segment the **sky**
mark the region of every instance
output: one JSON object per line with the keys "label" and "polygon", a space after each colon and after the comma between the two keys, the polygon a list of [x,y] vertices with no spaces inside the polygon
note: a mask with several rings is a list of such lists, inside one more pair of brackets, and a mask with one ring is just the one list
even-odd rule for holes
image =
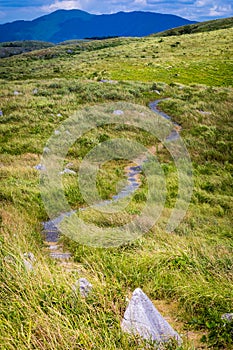
{"label": "sky", "polygon": [[233,16],[233,0],[180,0],[176,1],[168,0],[20,0],[16,1],[12,0],[0,0],[0,23],[10,22],[21,19],[26,20],[30,20],[50,13],[59,9],[80,9],[94,14],[111,13],[122,11],[147,11],[172,14],[180,16],[191,20],[202,21],[219,18]]}

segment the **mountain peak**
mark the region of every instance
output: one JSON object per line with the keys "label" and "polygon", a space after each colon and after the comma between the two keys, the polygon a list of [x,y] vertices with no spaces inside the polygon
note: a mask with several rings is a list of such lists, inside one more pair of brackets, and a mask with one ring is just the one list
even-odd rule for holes
{"label": "mountain peak", "polygon": [[0,41],[31,40],[36,40],[47,41],[56,43],[62,41],[73,39],[83,39],[89,37],[127,36],[140,37],[159,32],[176,27],[188,24],[195,23],[181,17],[172,15],[141,11],[125,12],[122,11],[117,13],[105,15],[95,15],[78,9],[68,10],[61,9],[38,18],[32,21],[19,21],[0,25]]}

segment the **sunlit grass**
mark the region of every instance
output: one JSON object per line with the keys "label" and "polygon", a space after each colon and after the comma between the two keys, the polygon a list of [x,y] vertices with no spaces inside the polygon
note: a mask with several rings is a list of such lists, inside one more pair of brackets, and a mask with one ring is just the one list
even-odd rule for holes
{"label": "sunlit grass", "polygon": [[[54,48],[56,57],[46,57],[46,50],[2,60],[0,69],[2,74],[0,97],[1,101],[1,154],[0,168],[1,180],[0,193],[2,204],[0,215],[1,234],[0,245],[2,286],[1,291],[0,341],[1,349],[143,349],[146,345],[139,339],[123,334],[119,327],[127,303],[126,299],[136,287],[141,287],[155,303],[167,304],[163,316],[171,316],[173,325],[185,338],[187,331],[191,332],[181,349],[206,348],[200,342],[201,336],[209,334],[208,343],[214,349],[220,348],[231,349],[232,343],[229,337],[230,333],[221,320],[221,314],[232,311],[232,256],[232,159],[231,146],[233,102],[232,80],[232,48],[230,44],[232,29],[215,32],[178,37],[111,40],[106,43],[89,43],[86,51],[77,47],[73,56],[66,56],[67,45]],[[40,163],[40,157],[48,137],[58,128],[59,124],[81,107],[112,101],[128,101],[146,105],[151,101],[165,97],[170,97],[158,106],[182,126],[181,135],[185,142],[193,163],[194,191],[185,219],[173,233],[169,234],[165,231],[166,224],[176,200],[178,181],[174,163],[166,149],[158,146],[158,141],[144,132],[128,128],[100,127],[88,133],[71,147],[63,165],[73,163],[71,168],[78,172],[81,160],[91,148],[104,141],[119,136],[137,141],[155,149],[167,182],[167,196],[163,213],[154,227],[140,239],[118,248],[105,249],[86,247],[62,237],[63,245],[73,253],[72,271],[68,270],[50,259],[42,240],[42,222],[47,218],[38,187],[40,174],[33,167]],[[135,193],[123,214],[105,215],[89,209],[82,213],[83,220],[101,227],[113,227],[128,221],[141,211],[147,194],[147,182],[144,173],[140,177],[142,186]],[[103,199],[112,197],[126,182],[125,168],[127,161],[112,160],[100,168],[96,184]],[[63,176],[63,185],[69,204],[75,209],[86,205],[78,188],[77,176]],[[74,295],[71,286],[80,277],[87,277],[94,286],[93,293],[86,300]],[[26,271],[23,261],[23,253],[32,251],[36,258],[33,271]],[[120,82],[104,83],[99,81],[103,79],[114,79]]]}

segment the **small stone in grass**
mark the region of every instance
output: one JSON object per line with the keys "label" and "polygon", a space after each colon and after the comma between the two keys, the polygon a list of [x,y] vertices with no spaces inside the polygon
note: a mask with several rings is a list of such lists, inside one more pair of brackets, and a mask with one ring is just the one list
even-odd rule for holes
{"label": "small stone in grass", "polygon": [[125,113],[121,110],[115,110],[113,113],[113,114],[118,115],[122,115]]}
{"label": "small stone in grass", "polygon": [[70,169],[66,168],[64,170],[60,172],[61,175],[65,174],[76,175],[76,172]]}
{"label": "small stone in grass", "polygon": [[226,313],[222,315],[221,318],[221,319],[229,322],[233,321],[233,313]]}
{"label": "small stone in grass", "polygon": [[76,281],[72,288],[74,292],[77,292],[77,288],[79,288],[79,291],[82,297],[87,297],[91,291],[92,289],[92,284],[85,278],[80,278],[80,279]]}
{"label": "small stone in grass", "polygon": [[42,171],[46,170],[45,166],[41,164],[37,164],[39,165],[34,166],[34,169],[41,171]]}

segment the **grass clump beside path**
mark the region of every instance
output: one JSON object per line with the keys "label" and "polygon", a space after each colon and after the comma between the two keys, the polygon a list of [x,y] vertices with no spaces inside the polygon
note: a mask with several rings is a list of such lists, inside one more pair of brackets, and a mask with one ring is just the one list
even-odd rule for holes
{"label": "grass clump beside path", "polygon": [[[226,29],[215,32],[183,36],[178,44],[175,38],[145,38],[138,40],[123,40],[122,45],[95,48],[86,50],[73,55],[66,55],[67,47],[63,44],[52,58],[50,54],[56,48],[31,53],[2,60],[0,69],[2,75],[0,96],[1,124],[0,196],[2,204],[0,212],[1,237],[0,241],[1,281],[0,349],[109,349],[143,349],[147,345],[139,338],[122,333],[120,324],[129,298],[136,287],[141,287],[177,331],[183,336],[184,342],[180,349],[232,349],[232,323],[225,323],[221,318],[222,313],[233,312],[233,296],[232,289],[233,275],[232,206],[232,117],[233,113],[232,60],[230,41],[232,30]],[[157,148],[157,156],[166,177],[167,196],[164,210],[158,222],[146,235],[128,245],[122,247],[107,249],[86,247],[62,237],[63,245],[73,253],[73,259],[69,269],[51,259],[45,248],[41,234],[41,222],[48,219],[39,191],[39,173],[33,167],[38,164],[46,141],[62,121],[84,106],[88,106],[110,101],[127,101],[145,105],[154,99],[168,97],[158,106],[182,126],[181,136],[185,142],[193,163],[194,191],[185,219],[172,234],[165,233],[165,225],[175,203],[178,185],[175,165],[166,149],[157,147],[158,141],[146,134],[133,129],[102,127],[88,133],[71,147],[64,164],[73,163],[72,169],[78,171],[80,162],[89,150],[104,140],[122,136],[139,141],[149,148]],[[84,219],[101,227],[114,226],[140,212],[147,190],[147,183],[143,174],[140,188],[135,194],[123,217],[102,215],[87,210]],[[114,160],[101,168],[97,180],[101,196],[105,199],[116,193],[120,184],[125,182],[125,162]],[[77,184],[77,176],[64,176],[63,182],[67,199],[74,210],[85,205]],[[74,293],[72,286],[79,277],[87,277],[93,285],[93,291],[86,300]],[[33,263],[33,270],[26,269],[23,261],[25,252],[32,252],[36,259]],[[102,83],[101,79],[116,81]],[[167,345],[170,350],[178,347]]]}

